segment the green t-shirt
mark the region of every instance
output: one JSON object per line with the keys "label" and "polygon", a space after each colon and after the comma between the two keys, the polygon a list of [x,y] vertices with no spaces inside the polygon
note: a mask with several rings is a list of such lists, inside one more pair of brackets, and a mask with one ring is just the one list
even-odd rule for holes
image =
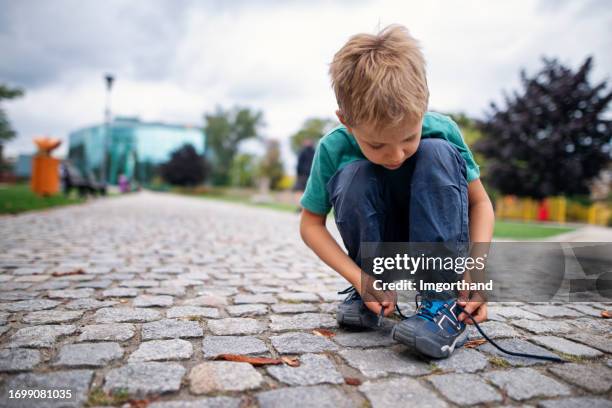
{"label": "green t-shirt", "polygon": [[[326,214],[330,211],[331,205],[326,187],[328,182],[337,171],[353,161],[366,159],[359,147],[353,135],[343,126],[338,126],[327,134],[320,140],[314,157],[310,175],[302,198],[300,202],[302,206],[313,213]],[[480,177],[479,167],[476,163],[471,152],[466,144],[456,123],[449,117],[438,113],[427,112],[424,117],[422,128],[422,138],[438,138],[445,139],[456,147],[466,162],[467,178],[468,183]]]}

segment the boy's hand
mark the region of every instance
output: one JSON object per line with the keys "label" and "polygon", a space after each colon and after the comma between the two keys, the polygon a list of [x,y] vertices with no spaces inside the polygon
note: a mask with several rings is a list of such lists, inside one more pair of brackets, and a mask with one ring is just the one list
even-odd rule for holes
{"label": "boy's hand", "polygon": [[362,273],[361,281],[359,285],[354,285],[357,289],[365,303],[366,307],[376,314],[379,315],[382,308],[384,316],[388,316],[393,313],[397,299],[397,293],[394,291],[384,291],[375,289],[373,286],[374,279],[370,276],[364,273]]}
{"label": "boy's hand", "polygon": [[[487,319],[488,308],[487,303],[483,298],[483,297],[477,294],[469,298],[469,301],[467,295],[463,293],[458,301],[458,303],[463,309],[471,314],[473,318],[477,323],[481,323]],[[463,322],[467,324],[474,324],[473,320],[464,312],[463,312],[458,316],[458,320]]]}

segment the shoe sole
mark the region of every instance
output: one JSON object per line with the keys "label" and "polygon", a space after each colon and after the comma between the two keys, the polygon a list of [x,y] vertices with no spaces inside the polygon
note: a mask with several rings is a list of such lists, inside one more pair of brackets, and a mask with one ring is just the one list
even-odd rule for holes
{"label": "shoe sole", "polygon": [[456,338],[451,345],[445,345],[441,346],[430,338],[420,336],[416,336],[412,327],[397,324],[393,327],[391,335],[393,339],[420,353],[433,358],[447,358],[451,355],[455,348],[460,347],[464,344],[467,339],[465,335],[465,331]]}
{"label": "shoe sole", "polygon": [[352,313],[344,311],[340,309],[337,312],[337,321],[340,326],[348,327],[355,329],[369,329],[373,328],[377,326],[377,320],[376,316],[372,316],[366,315],[359,313]]}

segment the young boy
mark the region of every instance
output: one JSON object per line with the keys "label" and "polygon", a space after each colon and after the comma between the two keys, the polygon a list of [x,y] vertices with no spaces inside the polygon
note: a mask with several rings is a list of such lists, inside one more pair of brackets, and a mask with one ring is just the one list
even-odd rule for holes
{"label": "young boy", "polygon": [[[300,228],[302,239],[323,261],[350,282],[349,297],[339,306],[337,317],[340,325],[363,329],[375,326],[380,312],[386,316],[394,311],[395,302],[384,294],[365,287],[361,265],[360,245],[365,242],[489,242],[492,237],[494,218],[492,205],[479,178],[479,169],[456,124],[448,117],[427,111],[429,95],[425,71],[425,61],[417,42],[404,27],[393,24],[376,35],[360,34],[353,36],[335,55],[330,67],[330,74],[339,108],[335,113],[342,124],[322,138],[317,148],[310,177],[301,202],[303,209]],[[397,324],[391,334],[396,340],[432,357],[448,357],[464,337],[465,323],[472,323],[465,312],[458,313],[457,298],[437,299],[425,296],[416,314]],[[486,303],[462,297],[458,304],[478,322],[485,320],[487,315]],[[343,251],[326,228],[326,215],[333,208],[338,229],[348,253]],[[370,297],[364,303],[363,298],[366,289]]]}

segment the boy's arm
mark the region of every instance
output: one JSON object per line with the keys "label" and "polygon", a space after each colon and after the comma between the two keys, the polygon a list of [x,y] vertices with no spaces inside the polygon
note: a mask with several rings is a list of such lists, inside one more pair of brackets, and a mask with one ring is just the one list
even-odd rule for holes
{"label": "boy's arm", "polygon": [[[488,245],[480,243],[490,243],[492,238],[495,218],[492,204],[480,179],[476,179],[468,184],[469,218],[469,222],[470,242],[479,244],[474,245],[474,250],[478,253],[471,253],[470,256],[475,257],[482,256],[481,252],[488,252]],[[475,300],[470,302],[462,301],[458,302],[467,312],[471,313],[475,320],[479,323],[487,319],[487,306],[485,302]],[[465,323],[472,323],[465,313],[461,313],[459,317],[460,322],[465,320]]]}
{"label": "boy's arm", "polygon": [[[361,295],[362,293],[362,273],[359,267],[341,248],[326,228],[326,216],[317,214],[304,209],[301,214],[300,229],[301,236],[306,245],[312,249],[318,257],[352,284]],[[385,309],[384,314],[387,315],[393,312],[394,303],[390,301],[382,301],[381,303],[371,302],[366,303],[367,307],[375,313],[380,313],[381,304]]]}

